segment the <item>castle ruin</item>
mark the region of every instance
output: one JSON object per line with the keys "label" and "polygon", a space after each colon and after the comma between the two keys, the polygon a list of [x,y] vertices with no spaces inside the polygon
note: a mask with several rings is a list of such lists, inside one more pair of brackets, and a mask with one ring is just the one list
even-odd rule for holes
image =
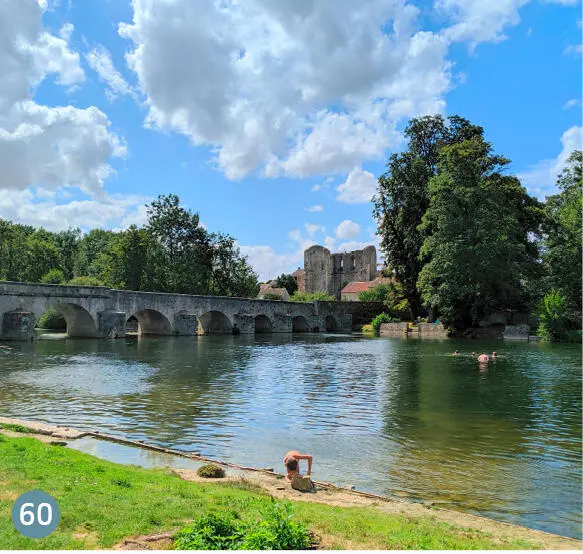
{"label": "castle ruin", "polygon": [[374,246],[367,246],[366,248],[345,253],[331,253],[326,247],[315,245],[304,251],[304,284],[306,292],[324,291],[340,300],[340,293],[346,284],[355,281],[373,281],[377,275],[377,263],[376,250]]}

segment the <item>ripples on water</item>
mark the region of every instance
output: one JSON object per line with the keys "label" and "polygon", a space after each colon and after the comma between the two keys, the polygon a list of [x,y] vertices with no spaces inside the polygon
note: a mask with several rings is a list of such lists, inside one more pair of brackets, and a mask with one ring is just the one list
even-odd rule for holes
{"label": "ripples on water", "polygon": [[[347,335],[289,336],[268,335],[261,337],[130,338],[116,341],[80,340],[13,343],[0,350],[0,414],[78,427],[95,428],[180,449],[201,451],[207,456],[262,467],[280,467],[283,453],[293,447],[314,454],[314,478],[355,485],[362,490],[421,499],[560,534],[581,538],[581,355],[579,347],[533,344],[367,339]],[[483,371],[469,355],[454,358],[449,355],[456,348],[462,352],[497,350],[501,357]]]}

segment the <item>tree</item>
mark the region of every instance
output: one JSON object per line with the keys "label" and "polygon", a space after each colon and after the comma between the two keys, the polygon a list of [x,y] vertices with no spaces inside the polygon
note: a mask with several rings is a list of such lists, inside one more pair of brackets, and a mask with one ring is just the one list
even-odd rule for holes
{"label": "tree", "polygon": [[428,182],[438,171],[439,153],[444,146],[455,144],[474,137],[482,137],[483,129],[458,116],[449,117],[447,121],[440,115],[412,119],[404,130],[408,141],[408,150],[402,153],[392,155],[387,163],[387,171],[378,179],[378,191],[373,199],[374,207],[373,212],[378,224],[378,233],[381,238],[381,248],[388,263],[388,267],[403,286],[404,294],[410,305],[414,317],[418,316],[423,305],[416,285],[424,262],[419,256],[420,249],[426,237],[433,231],[429,226],[419,227],[429,204]]}
{"label": "tree", "polygon": [[297,302],[329,301],[336,302],[337,300],[335,296],[332,296],[323,291],[317,291],[312,293],[296,291],[290,298],[290,301]]}
{"label": "tree", "polygon": [[40,282],[47,284],[62,284],[65,280],[63,272],[61,269],[53,268],[50,271],[42,277]]}
{"label": "tree", "polygon": [[108,266],[109,261],[107,253],[116,239],[116,232],[99,229],[92,229],[88,234],[84,235],[78,243],[74,264],[74,275],[94,277],[99,281],[104,281],[109,269]]}
{"label": "tree", "polygon": [[285,288],[290,296],[295,292],[298,288],[297,282],[295,278],[288,274],[281,274],[276,280],[276,288]]}
{"label": "tree", "polygon": [[147,206],[148,220],[147,230],[158,240],[162,247],[160,254],[165,259],[159,260],[160,266],[165,269],[164,277],[160,285],[163,291],[190,294],[208,294],[213,266],[213,254],[210,238],[205,228],[201,227],[198,213],[194,213],[180,206],[179,196],[171,195],[159,195],[157,199]]}
{"label": "tree", "polygon": [[396,317],[404,318],[410,315],[410,311],[409,304],[404,295],[403,288],[400,283],[394,281],[387,283],[382,283],[365,291],[360,292],[359,297],[359,301],[364,302],[381,302],[385,307],[391,316]]}
{"label": "tree", "polygon": [[24,255],[21,280],[28,282],[37,283],[51,270],[59,267],[60,259],[59,252],[57,247],[52,240],[52,236],[42,229],[38,229],[27,236],[24,242]]}
{"label": "tree", "polygon": [[53,234],[53,240],[59,252],[59,264],[64,276],[64,280],[70,280],[74,275],[75,258],[76,256],[78,244],[81,236],[81,230],[78,228],[60,232]]}
{"label": "tree", "polygon": [[423,301],[436,311],[445,325],[458,329],[477,325],[484,316],[501,309],[526,310],[528,305],[524,284],[535,275],[539,253],[536,239],[539,234],[542,211],[539,202],[527,194],[517,178],[503,174],[503,169],[509,164],[509,160],[493,154],[491,146],[479,135],[460,143],[443,147],[440,152],[437,174],[429,181],[429,205],[420,228],[421,233],[431,229],[431,234],[427,234],[420,252],[420,259],[429,260],[420,271],[418,285]]}
{"label": "tree", "polygon": [[582,208],[583,178],[582,174],[583,152],[579,150],[572,153],[558,179],[557,184],[560,192],[547,198],[545,206],[546,224],[543,246],[543,263],[545,275],[542,281],[541,292],[545,293],[555,289],[565,297],[566,306],[573,319],[572,324],[574,328],[581,328],[582,298],[582,258],[583,254],[582,243]]}
{"label": "tree", "polygon": [[[574,335],[573,331],[581,330],[573,325],[573,316],[570,312],[570,308],[568,300],[566,296],[558,290],[552,289],[543,297],[538,307],[539,323],[537,334],[545,340],[556,342],[567,341]],[[580,333],[578,338],[580,339]]]}

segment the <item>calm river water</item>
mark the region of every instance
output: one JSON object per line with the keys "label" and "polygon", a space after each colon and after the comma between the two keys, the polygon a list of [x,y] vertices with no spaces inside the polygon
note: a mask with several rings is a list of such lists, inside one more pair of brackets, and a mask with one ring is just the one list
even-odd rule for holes
{"label": "calm river water", "polygon": [[[212,336],[188,338],[129,338],[122,340],[39,340],[32,343],[7,343],[0,350],[0,411],[2,415],[106,431],[175,448],[200,451],[204,455],[243,464],[283,470],[281,460],[286,450],[295,449],[314,454],[313,478],[355,486],[360,490],[432,501],[442,505],[573,537],[581,538],[582,485],[581,434],[582,395],[580,346],[548,346],[540,343],[426,341],[360,337],[347,335],[293,336],[269,335],[253,337]],[[488,351],[494,349],[502,356],[483,370],[469,355],[471,350]],[[464,356],[449,356],[456,347]]]}

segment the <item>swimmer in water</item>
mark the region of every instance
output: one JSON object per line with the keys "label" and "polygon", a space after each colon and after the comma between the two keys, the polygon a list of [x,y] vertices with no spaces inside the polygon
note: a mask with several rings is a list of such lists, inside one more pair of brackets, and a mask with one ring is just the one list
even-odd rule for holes
{"label": "swimmer in water", "polygon": [[492,358],[496,358],[497,356],[495,351],[493,351],[492,354],[491,358],[492,356]]}
{"label": "swimmer in water", "polygon": [[489,361],[489,357],[487,354],[483,353],[484,354],[479,355],[477,359],[478,359],[478,362],[487,362]]}
{"label": "swimmer in water", "polygon": [[475,357],[476,355],[475,351],[474,353],[473,351],[471,354],[472,357]]}
{"label": "swimmer in water", "polygon": [[456,350],[455,352],[454,350],[453,356],[459,356],[459,352]]}

